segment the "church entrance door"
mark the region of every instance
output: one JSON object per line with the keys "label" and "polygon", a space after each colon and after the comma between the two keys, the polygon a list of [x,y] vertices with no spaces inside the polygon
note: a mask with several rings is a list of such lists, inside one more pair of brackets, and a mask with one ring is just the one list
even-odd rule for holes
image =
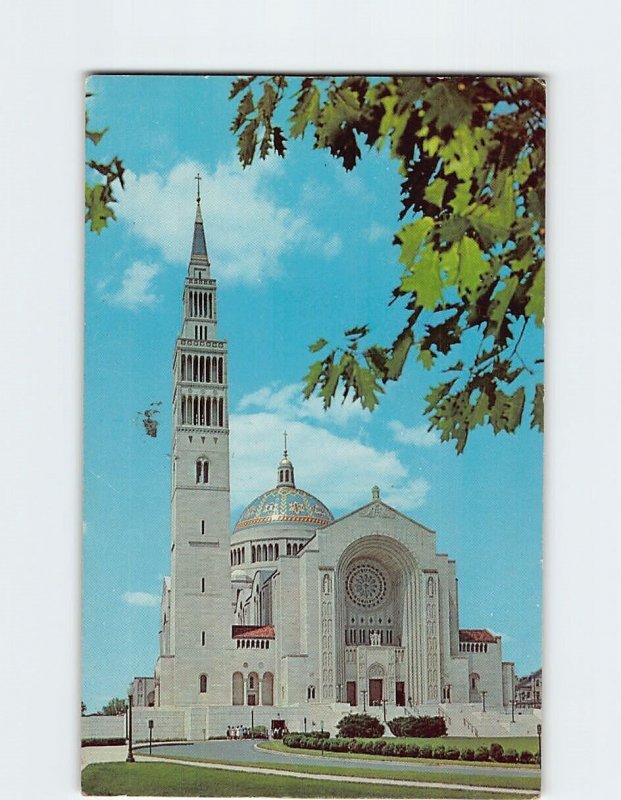
{"label": "church entrance door", "polygon": [[369,681],[369,702],[371,706],[377,706],[381,705],[382,699],[383,679],[371,678]]}
{"label": "church entrance door", "polygon": [[406,706],[405,699],[405,685],[403,681],[396,681],[396,706]]}
{"label": "church entrance door", "polygon": [[356,681],[347,681],[347,702],[352,706],[357,706],[356,687]]}

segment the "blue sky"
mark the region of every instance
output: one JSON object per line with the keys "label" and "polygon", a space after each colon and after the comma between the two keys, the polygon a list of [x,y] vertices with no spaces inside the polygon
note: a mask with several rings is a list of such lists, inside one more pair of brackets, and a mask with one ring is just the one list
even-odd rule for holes
{"label": "blue sky", "polygon": [[[366,152],[359,166],[349,175],[326,154],[312,151],[308,141],[290,143],[287,158],[239,168],[229,127],[235,106],[228,101],[229,77],[99,76],[89,80],[91,127],[110,129],[93,154],[104,160],[118,153],[128,169],[125,192],[118,192],[117,220],[99,236],[86,234],[85,309],[85,382],[83,696],[90,712],[99,709],[111,696],[123,694],[132,676],[151,674],[157,653],[158,595],[169,566],[170,409],[172,353],[181,318],[181,292],[191,244],[196,171],[202,174],[203,215],[213,275],[218,281],[219,335],[229,341],[230,365],[232,524],[250,499],[273,485],[285,426],[298,485],[319,496],[337,516],[367,502],[376,482],[386,501],[438,532],[438,548],[458,561],[461,627],[487,627],[503,636],[503,654],[521,674],[540,666],[542,436],[524,428],[515,435],[494,437],[490,429],[474,432],[463,455],[425,433],[424,398],[433,376],[411,363],[372,415],[348,404],[324,413],[317,401],[301,401],[301,380],[311,359],[306,346],[321,336],[337,339],[348,325],[370,322],[376,339],[385,343],[401,327],[400,309],[386,304],[399,273],[396,249],[391,243],[399,209],[398,174],[386,155]],[[137,412],[162,400],[158,438],[146,437]],[[537,340],[528,343],[532,353],[542,344]]]}

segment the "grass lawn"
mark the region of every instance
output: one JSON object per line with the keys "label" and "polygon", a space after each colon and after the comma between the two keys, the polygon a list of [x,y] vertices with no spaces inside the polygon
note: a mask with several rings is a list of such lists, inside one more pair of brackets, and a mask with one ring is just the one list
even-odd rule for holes
{"label": "grass lawn", "polygon": [[[530,789],[540,790],[540,775],[528,774],[518,776],[506,775],[497,775],[469,774],[450,772],[441,773],[425,771],[423,763],[420,769],[410,769],[397,772],[393,771],[382,770],[381,765],[374,769],[354,766],[328,766],[324,764],[282,764],[266,762],[263,767],[285,771],[305,772],[311,774],[326,774],[338,776],[350,776],[386,779],[388,781],[397,779],[406,780],[432,782],[463,784],[488,787]],[[210,763],[210,759],[204,759],[181,756],[161,756],[165,758],[176,758],[186,761],[195,761],[203,763]],[[231,765],[248,766],[246,762],[232,760]],[[261,765],[254,765],[258,771]]]}
{"label": "grass lawn", "polygon": [[[439,798],[469,798],[480,800],[481,796],[477,791],[405,787],[388,785],[355,784],[285,776],[263,775],[180,765],[168,764],[115,762],[89,765],[82,771],[82,792],[88,795],[112,796],[125,795],[129,796],[224,797],[276,797]],[[485,794],[486,798],[512,798],[516,797],[501,792]]]}
{"label": "grass lawn", "polygon": [[[533,737],[479,738],[446,737],[425,739],[419,738],[395,738],[390,738],[391,742],[415,743],[421,746],[430,746],[434,748],[441,745],[447,749],[452,746],[460,750],[467,747],[476,751],[479,746],[489,747],[492,742],[497,742],[502,745],[505,750],[514,749],[519,753],[523,750],[528,750],[533,753],[537,751],[537,740],[534,736],[535,746],[531,747]],[[515,764],[492,762],[469,762],[459,760],[455,761],[389,756],[360,753],[342,753],[326,751],[326,755],[335,758],[373,760],[381,761],[390,760],[398,760],[403,762],[423,765],[431,763],[438,764],[467,764],[474,767],[491,765],[500,769],[507,768],[520,768],[526,771],[536,769],[539,765]],[[262,742],[259,746],[266,749],[292,754],[304,753],[306,755],[321,757],[321,751],[316,750],[286,747],[281,741]]]}

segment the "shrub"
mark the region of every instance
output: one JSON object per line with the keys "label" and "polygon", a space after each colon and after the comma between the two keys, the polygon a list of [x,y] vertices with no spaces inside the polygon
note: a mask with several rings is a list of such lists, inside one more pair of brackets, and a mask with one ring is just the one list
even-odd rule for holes
{"label": "shrub", "polygon": [[250,737],[257,739],[267,739],[267,727],[264,725],[257,725],[250,729]]}
{"label": "shrub", "polygon": [[381,737],[384,732],[384,725],[374,717],[367,714],[348,714],[338,722],[337,727],[340,736],[347,737],[357,737],[374,738]]}
{"label": "shrub", "polygon": [[525,751],[521,751],[519,758],[520,763],[530,764],[534,762],[534,757],[532,753],[527,750],[523,750]]}
{"label": "shrub", "polygon": [[395,718],[388,723],[390,729],[393,734],[398,737],[408,737],[433,738],[446,735],[447,732],[445,719],[440,716],[422,716],[418,717],[408,716]]}
{"label": "shrub", "polygon": [[124,738],[109,738],[107,739],[82,739],[81,744],[83,747],[90,746],[101,746],[124,745],[128,741]]}
{"label": "shrub", "polygon": [[294,748],[298,748],[302,746],[301,742],[304,737],[302,735],[295,733],[285,734],[282,741],[286,746]]}
{"label": "shrub", "polygon": [[413,757],[415,758],[419,756],[420,752],[420,747],[415,743],[408,743],[404,745],[405,749],[405,755],[409,757]]}
{"label": "shrub", "polygon": [[460,752],[458,749],[454,748],[448,748],[445,753],[445,757],[446,759],[455,760],[459,760],[460,756]]}
{"label": "shrub", "polygon": [[516,750],[512,749],[508,749],[504,754],[504,761],[508,763],[516,763],[518,760],[518,754]]}
{"label": "shrub", "polygon": [[473,749],[469,748],[464,748],[461,752],[461,760],[468,761],[475,761],[475,753]]}
{"label": "shrub", "polygon": [[489,751],[489,755],[492,760],[498,762],[502,762],[504,754],[504,749],[502,745],[495,742],[490,745]]}
{"label": "shrub", "polygon": [[490,756],[489,748],[482,746],[475,751],[474,757],[474,761],[488,761]]}
{"label": "shrub", "polygon": [[420,748],[419,757],[424,758],[431,758],[433,753],[432,748],[431,746],[425,745]]}
{"label": "shrub", "polygon": [[445,757],[445,747],[443,746],[437,746],[433,751],[433,757],[437,759],[444,759]]}
{"label": "shrub", "polygon": [[345,752],[348,750],[348,746],[349,742],[345,739],[331,738],[325,741],[325,749],[334,752]]}
{"label": "shrub", "polygon": [[387,743],[384,739],[379,739],[370,743],[370,752],[373,754],[380,755],[384,753]]}

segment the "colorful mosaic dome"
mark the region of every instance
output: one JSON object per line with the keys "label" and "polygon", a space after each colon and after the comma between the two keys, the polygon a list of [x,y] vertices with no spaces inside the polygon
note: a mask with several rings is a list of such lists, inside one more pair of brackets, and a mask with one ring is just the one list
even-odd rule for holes
{"label": "colorful mosaic dome", "polygon": [[235,527],[234,532],[240,531],[247,527],[252,526],[277,523],[296,524],[314,527],[324,526],[334,521],[334,517],[322,502],[312,495],[294,486],[280,485],[259,496],[248,505],[241,515]]}

